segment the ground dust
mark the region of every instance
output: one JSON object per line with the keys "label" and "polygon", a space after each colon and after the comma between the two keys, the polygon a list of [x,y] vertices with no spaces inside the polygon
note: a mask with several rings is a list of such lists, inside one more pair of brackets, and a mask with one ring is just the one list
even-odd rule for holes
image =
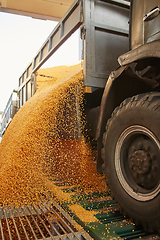
{"label": "ground dust", "polygon": [[92,189],[96,190],[105,189],[104,183],[96,173],[91,151],[80,131],[78,126],[82,125],[80,105],[81,107],[83,103],[83,72],[79,64],[74,66],[64,66],[47,69],[42,69],[37,72],[37,90],[35,95],[25,103],[14,117],[6,131],[0,144],[0,203],[7,204],[27,204],[31,202],[42,201],[41,196],[47,195],[53,192],[53,186],[49,179],[53,176],[63,181],[70,182],[78,187],[83,187],[87,191]]}

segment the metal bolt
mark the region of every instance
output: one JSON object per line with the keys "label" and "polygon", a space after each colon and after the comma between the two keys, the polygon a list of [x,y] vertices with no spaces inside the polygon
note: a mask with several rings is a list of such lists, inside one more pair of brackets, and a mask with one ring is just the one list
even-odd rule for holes
{"label": "metal bolt", "polygon": [[133,161],[131,164],[132,167],[135,167],[135,163]]}

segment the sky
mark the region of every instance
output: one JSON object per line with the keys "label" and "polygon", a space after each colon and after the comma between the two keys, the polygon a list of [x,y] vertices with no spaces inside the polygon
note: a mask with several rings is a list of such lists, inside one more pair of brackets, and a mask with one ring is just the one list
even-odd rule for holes
{"label": "sky", "polygon": [[[45,20],[34,19],[34,18],[0,12],[0,111],[4,110],[8,100],[13,90],[18,87],[18,80],[21,75],[28,65],[32,60],[51,32],[57,24],[57,22]],[[54,67],[54,66],[72,64],[79,62],[79,36],[77,31],[61,47],[41,68]]]}

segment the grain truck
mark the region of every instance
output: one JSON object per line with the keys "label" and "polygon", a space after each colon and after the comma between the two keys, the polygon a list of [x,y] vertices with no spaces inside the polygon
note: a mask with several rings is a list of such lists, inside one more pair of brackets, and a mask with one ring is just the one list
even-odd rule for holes
{"label": "grain truck", "polygon": [[19,86],[18,90],[19,102],[19,108],[33,95],[36,89],[36,72],[43,64],[78,28],[79,28],[82,46],[82,60],[84,76],[84,90],[86,125],[90,138],[96,140],[97,146],[97,171],[106,173],[107,182],[114,198],[119,205],[123,213],[131,217],[137,225],[143,225],[144,229],[148,231],[160,230],[160,193],[160,130],[159,126],[160,120],[160,70],[159,66],[160,60],[160,32],[159,28],[160,16],[160,0],[131,0],[130,2],[118,0],[76,0],[49,36],[36,55],[19,78]]}

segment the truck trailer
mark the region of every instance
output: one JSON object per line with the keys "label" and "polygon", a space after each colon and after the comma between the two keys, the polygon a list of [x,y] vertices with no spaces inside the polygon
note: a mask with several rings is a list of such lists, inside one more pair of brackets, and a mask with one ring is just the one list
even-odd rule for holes
{"label": "truck trailer", "polygon": [[19,78],[18,97],[19,95],[19,108],[36,92],[36,72],[51,55],[79,28],[82,45],[82,59],[84,78],[84,90],[86,125],[90,138],[96,140],[97,146],[97,172],[104,172],[107,178],[107,183],[115,200],[119,205],[124,215],[129,216],[138,225],[142,225],[145,230],[151,232],[156,231],[160,231],[160,197],[159,193],[160,189],[160,132],[159,128],[160,114],[160,71],[159,67],[160,57],[160,33],[159,29],[160,13],[160,0],[131,0],[130,2],[119,0],[76,0],[49,36],[36,55]]}

